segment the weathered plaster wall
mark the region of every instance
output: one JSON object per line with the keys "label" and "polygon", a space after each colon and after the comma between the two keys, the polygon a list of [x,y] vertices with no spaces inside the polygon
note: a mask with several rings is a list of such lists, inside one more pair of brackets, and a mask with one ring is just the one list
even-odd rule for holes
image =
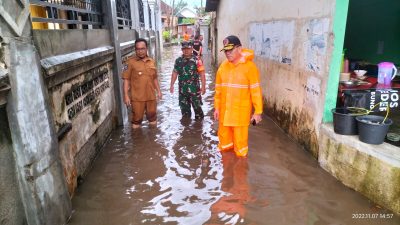
{"label": "weathered plaster wall", "polygon": [[366,144],[359,141],[357,136],[339,135],[334,133],[332,124],[324,124],[321,129],[319,162],[322,168],[323,168],[347,186],[348,186],[363,194],[376,203],[397,213],[400,214],[400,156],[394,152],[399,150],[394,148],[391,145],[386,143],[379,145],[379,148],[375,145]]}
{"label": "weathered plaster wall", "polygon": [[[41,62],[49,95],[55,128],[59,138],[59,152],[69,193],[72,197],[78,184],[78,179],[84,177],[87,173],[111,131],[117,125],[117,106],[114,94],[114,84],[113,55],[115,51],[111,44],[110,30],[34,30],[34,40],[41,56]],[[122,38],[131,39],[136,31],[121,32]]]}
{"label": "weathered plaster wall", "polygon": [[12,142],[5,107],[0,107],[0,181],[0,224],[5,225],[19,225],[26,224],[26,221],[24,211],[20,197],[17,179],[17,173],[15,165],[15,159],[13,153]]}
{"label": "weathered plaster wall", "polygon": [[155,59],[157,58],[156,49],[156,43],[157,45],[156,41],[157,37],[156,37],[154,32],[151,32],[149,37],[148,46],[148,52],[149,56]]}
{"label": "weathered plaster wall", "polygon": [[[29,1],[2,1],[0,9],[0,34],[2,46],[2,63],[0,71],[2,74],[7,69],[10,90],[7,96],[7,103],[6,108],[10,134],[12,142],[12,150],[8,149],[9,162],[1,164],[10,167],[14,163],[18,185],[10,186],[14,191],[9,194],[15,194],[18,190],[19,197],[15,196],[15,204],[20,197],[24,215],[11,214],[19,212],[20,208],[18,204],[13,205],[6,201],[7,207],[0,210],[8,210],[10,216],[20,216],[24,224],[36,225],[65,224],[71,213],[71,204],[64,178],[57,148],[58,144],[48,104],[48,97],[41,71],[37,51],[33,44],[31,28],[29,17]],[[15,182],[9,178],[0,177],[2,183],[8,180],[10,185]],[[10,174],[10,170],[5,170],[5,174]],[[1,223],[9,223],[1,218]],[[7,128],[3,134],[4,134],[8,133]],[[5,118],[0,118],[4,122]],[[3,204],[3,199],[0,200]]]}
{"label": "weathered plaster wall", "polygon": [[5,59],[6,58],[5,54],[7,43],[5,43],[3,39],[0,36],[0,107],[4,106],[6,104],[7,100],[7,98],[10,88],[8,73],[8,66]]}
{"label": "weathered plaster wall", "polygon": [[110,30],[95,29],[91,30],[32,30],[35,44],[39,52],[40,58],[46,58],[52,56],[65,54],[80,51],[91,49],[103,46],[110,46],[111,44]]}
{"label": "weathered plaster wall", "polygon": [[118,30],[118,38],[120,43],[122,43],[135,40],[137,36],[136,31],[134,30]]}
{"label": "weathered plaster wall", "polygon": [[79,177],[84,177],[96,157],[111,131],[117,124],[116,113],[116,107],[114,94],[112,60],[113,48],[108,46],[88,50],[46,58],[41,60],[42,65],[46,73],[45,75],[51,104],[51,108],[58,136],[60,156],[63,166],[64,173],[67,183],[69,192],[72,196],[77,185]]}
{"label": "weathered plaster wall", "polygon": [[39,62],[34,47],[28,41],[16,42],[10,42],[10,77],[11,91],[7,105],[7,112],[9,120],[13,143],[13,148],[15,152],[22,197],[28,224],[60,224],[68,219],[71,212],[71,205],[64,178],[57,148],[58,143],[53,124],[51,112],[49,106],[48,95],[41,72]]}
{"label": "weathered plaster wall", "polygon": [[[114,106],[112,71],[111,64],[107,63],[95,68],[89,70],[59,85],[53,87],[49,90],[56,127],[59,132],[63,127],[70,126],[70,130],[59,139],[59,149],[70,194],[72,195],[77,185],[77,180],[79,176],[83,177],[87,171],[107,137],[110,133],[112,128],[112,114]],[[105,121],[109,126],[100,128]],[[103,135],[92,136],[97,132],[103,133]],[[78,155],[86,156],[82,160]]]}
{"label": "weathered plaster wall", "polygon": [[[328,77],[330,56],[332,49],[333,37],[331,33],[335,0],[304,0],[298,1],[284,0],[280,1],[266,0],[255,0],[250,3],[241,0],[229,1],[220,1],[217,16],[218,38],[218,49],[221,48],[223,38],[231,34],[240,36],[243,46],[255,50],[255,61],[261,73],[262,87],[265,103],[265,112],[276,120],[280,125],[284,129],[316,157],[318,157],[318,128],[322,120],[326,84]],[[224,58],[223,53],[219,53],[219,63]]]}

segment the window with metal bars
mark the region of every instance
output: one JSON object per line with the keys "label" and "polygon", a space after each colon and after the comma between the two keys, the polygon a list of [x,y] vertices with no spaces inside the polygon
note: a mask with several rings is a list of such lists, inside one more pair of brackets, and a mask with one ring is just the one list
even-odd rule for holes
{"label": "window with metal bars", "polygon": [[143,2],[142,0],[138,0],[139,14],[139,23],[140,27],[144,28],[145,27],[144,22],[144,7]]}
{"label": "window with metal bars", "polygon": [[130,5],[129,0],[117,0],[116,2],[117,16],[118,28],[121,29],[126,28],[130,29],[132,26],[132,21],[131,16]]}
{"label": "window with metal bars", "polygon": [[33,28],[34,29],[100,29],[104,24],[103,20],[101,0],[30,0],[30,6]]}

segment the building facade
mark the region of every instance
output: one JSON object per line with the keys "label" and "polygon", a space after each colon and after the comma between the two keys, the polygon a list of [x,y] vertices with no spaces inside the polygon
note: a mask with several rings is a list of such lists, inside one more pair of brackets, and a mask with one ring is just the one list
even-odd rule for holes
{"label": "building facade", "polygon": [[85,177],[90,167],[112,130],[127,121],[127,113],[122,101],[122,83],[121,74],[124,61],[134,54],[134,40],[139,37],[147,39],[149,43],[149,53],[151,57],[160,58],[161,34],[160,0],[91,0],[75,1],[63,0],[3,1],[0,10],[1,43],[0,72],[0,199],[0,221],[4,224],[25,224],[50,225],[65,224],[71,213],[71,201],[79,180]]}
{"label": "building facade", "polygon": [[[255,51],[255,62],[260,70],[265,112],[269,116],[286,132],[316,158],[319,162],[320,166],[346,185],[363,194],[376,203],[400,214],[400,189],[396,188],[400,179],[400,155],[397,147],[386,143],[377,146],[363,143],[354,136],[337,135],[333,130],[331,109],[335,108],[338,94],[339,78],[349,4],[350,0],[312,0],[302,1],[284,0],[280,1],[266,0],[253,0],[250,5],[247,1],[207,0],[206,11],[212,12],[210,35],[213,58],[216,65],[220,64],[224,58],[223,53],[219,52],[224,38],[230,34],[239,36],[244,47]],[[381,21],[386,21],[387,14],[397,16],[391,11],[375,10],[376,7],[386,8],[375,0],[361,2],[353,1],[358,6],[356,14],[362,12],[362,5],[381,15]],[[386,44],[396,46],[392,40],[392,35],[388,34]],[[400,7],[398,1],[390,1],[393,9]],[[381,35],[379,40],[381,53],[385,36]],[[376,48],[371,47],[369,51],[376,57]],[[368,46],[364,44],[357,47],[362,50]],[[352,43],[358,43],[359,39],[354,39]],[[356,21],[364,21],[361,17]],[[393,34],[398,30],[391,30]]]}

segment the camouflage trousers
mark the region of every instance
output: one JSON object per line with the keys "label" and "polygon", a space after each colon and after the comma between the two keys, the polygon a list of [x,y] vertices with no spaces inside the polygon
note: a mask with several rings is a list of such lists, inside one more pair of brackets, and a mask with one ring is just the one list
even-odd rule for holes
{"label": "camouflage trousers", "polygon": [[179,97],[179,105],[181,110],[182,116],[187,117],[191,117],[191,108],[193,107],[195,114],[195,119],[201,119],[205,116],[201,107],[202,103],[201,95],[188,95],[180,94]]}

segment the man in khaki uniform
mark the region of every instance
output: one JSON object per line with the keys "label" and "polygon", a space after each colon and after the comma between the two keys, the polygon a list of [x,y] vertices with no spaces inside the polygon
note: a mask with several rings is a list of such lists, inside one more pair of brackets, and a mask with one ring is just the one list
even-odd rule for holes
{"label": "man in khaki uniform", "polygon": [[124,84],[124,102],[128,107],[132,106],[132,128],[139,128],[142,122],[144,113],[146,112],[146,117],[150,125],[155,125],[157,117],[157,101],[156,92],[160,100],[162,97],[158,81],[157,70],[154,60],[148,57],[147,52],[147,40],[139,38],[135,42],[135,49],[136,55],[128,60],[125,66],[123,74]]}

